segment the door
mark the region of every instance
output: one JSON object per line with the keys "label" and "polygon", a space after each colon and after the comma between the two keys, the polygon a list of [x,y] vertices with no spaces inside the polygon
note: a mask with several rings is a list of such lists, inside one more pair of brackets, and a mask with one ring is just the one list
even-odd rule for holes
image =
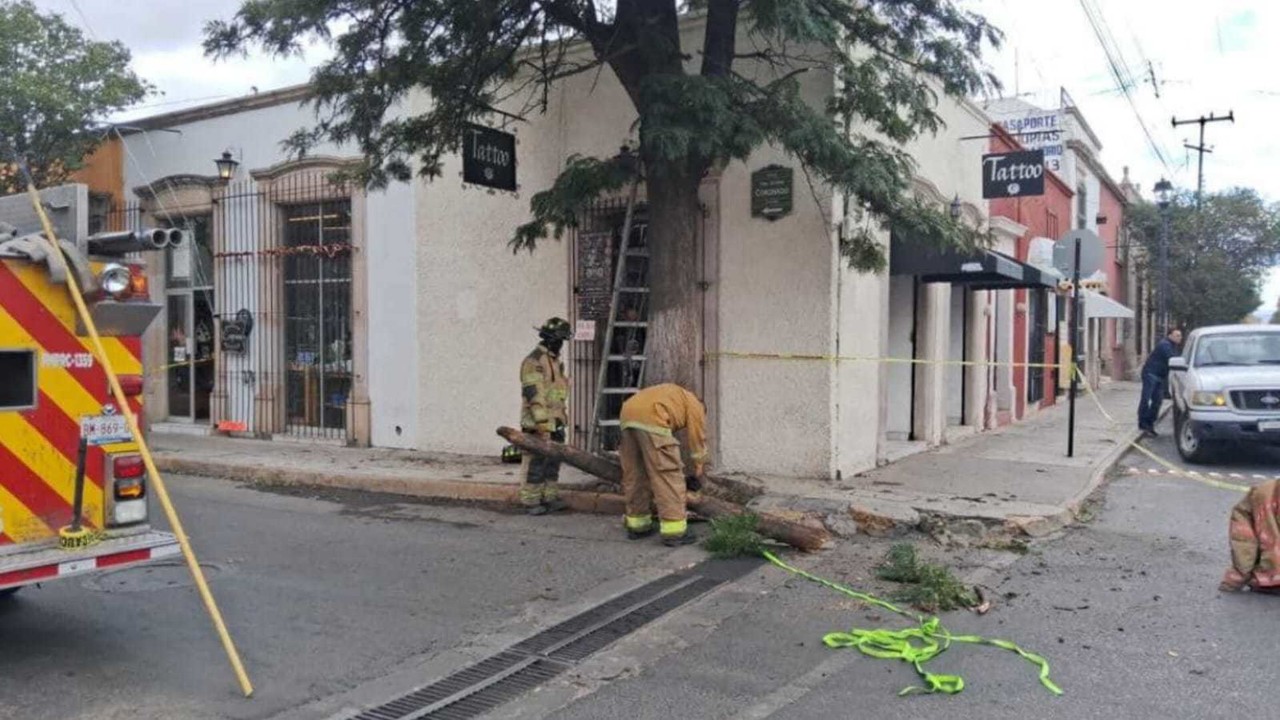
{"label": "door", "polygon": [[211,215],[201,215],[161,224],[186,230],[187,236],[184,244],[166,249],[167,339],[167,389],[170,419],[195,422],[208,422],[210,415],[210,401],[215,377],[213,335],[213,291],[211,233]]}
{"label": "door", "polygon": [[289,206],[284,208],[283,259],[283,295],[285,315],[286,411],[286,432],[301,436],[338,439],[347,439],[347,402],[352,386],[352,324],[350,242],[351,210],[349,200]]}
{"label": "door", "polygon": [[1045,353],[1045,338],[1048,332],[1048,309],[1044,290],[1032,289],[1028,293],[1028,314],[1031,319],[1028,342],[1028,362],[1027,403],[1032,404],[1039,403],[1044,397]]}

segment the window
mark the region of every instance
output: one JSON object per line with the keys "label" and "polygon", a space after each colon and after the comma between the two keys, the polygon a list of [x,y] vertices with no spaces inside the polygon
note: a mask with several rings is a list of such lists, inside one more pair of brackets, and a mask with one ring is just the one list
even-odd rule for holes
{"label": "window", "polygon": [[34,408],[36,404],[36,370],[34,350],[0,350],[0,411],[10,411]]}
{"label": "window", "polygon": [[1054,212],[1050,210],[1046,210],[1046,230],[1048,237],[1057,240],[1060,236],[1060,228],[1058,215]]}
{"label": "window", "polygon": [[1076,223],[1075,227],[1079,229],[1088,227],[1088,198],[1086,186],[1082,184],[1077,187],[1076,218]]}
{"label": "window", "polygon": [[1233,333],[1227,334],[1205,336],[1196,344],[1194,365],[1198,367],[1212,366],[1280,364],[1280,333]]}

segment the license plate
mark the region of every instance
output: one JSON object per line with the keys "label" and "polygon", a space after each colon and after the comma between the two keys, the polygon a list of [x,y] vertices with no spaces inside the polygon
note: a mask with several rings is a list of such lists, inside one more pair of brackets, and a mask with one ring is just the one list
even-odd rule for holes
{"label": "license plate", "polygon": [[1280,420],[1267,420],[1263,421],[1258,421],[1258,427],[1259,431],[1280,431]]}
{"label": "license plate", "polygon": [[125,417],[121,415],[82,416],[80,427],[82,435],[90,445],[100,445],[127,442],[132,439]]}

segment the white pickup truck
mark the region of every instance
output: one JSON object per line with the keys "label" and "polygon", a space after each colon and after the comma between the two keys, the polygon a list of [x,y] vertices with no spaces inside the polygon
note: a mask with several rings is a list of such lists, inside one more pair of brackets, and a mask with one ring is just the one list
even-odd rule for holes
{"label": "white pickup truck", "polygon": [[1189,334],[1182,355],[1171,359],[1169,364],[1176,447],[1182,458],[1190,462],[1206,462],[1216,449],[1229,443],[1257,443],[1280,444],[1280,325],[1232,325],[1200,328]]}

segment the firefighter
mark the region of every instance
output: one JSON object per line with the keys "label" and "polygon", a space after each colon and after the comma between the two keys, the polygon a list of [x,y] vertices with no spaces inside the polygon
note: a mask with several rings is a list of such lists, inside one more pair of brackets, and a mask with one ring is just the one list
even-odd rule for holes
{"label": "firefighter", "polygon": [[[697,539],[687,528],[687,492],[699,490],[708,454],[705,441],[706,412],[702,404],[694,394],[676,384],[660,384],[640,390],[623,404],[620,417],[622,434],[619,452],[625,505],[624,525],[629,539],[641,539],[658,531],[664,544],[671,547],[693,543]],[[693,466],[691,475],[685,475],[680,443],[673,434],[681,430],[685,431],[686,447]],[[653,509],[657,509],[656,528]]]}
{"label": "firefighter", "polygon": [[[537,329],[541,343],[524,359],[521,367],[522,403],[521,425],[524,432],[546,440],[563,443],[566,438],[568,383],[560,356],[563,345],[572,335],[569,323],[561,318],[553,316]],[[565,509],[566,505],[558,496],[559,461],[526,452],[524,460],[524,477],[519,494],[521,503],[530,515],[541,515]]]}

